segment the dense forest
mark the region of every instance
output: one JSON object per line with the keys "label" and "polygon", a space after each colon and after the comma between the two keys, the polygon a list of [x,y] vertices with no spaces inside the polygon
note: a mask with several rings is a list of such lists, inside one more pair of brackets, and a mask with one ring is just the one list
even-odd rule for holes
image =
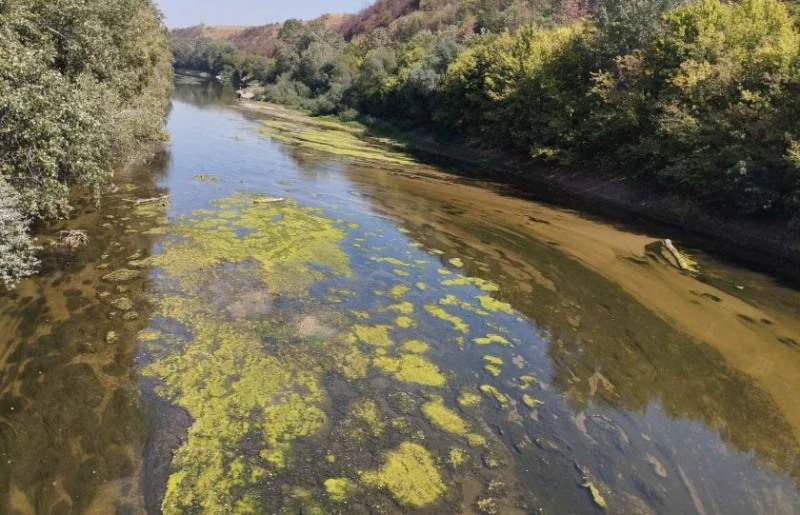
{"label": "dense forest", "polygon": [[273,53],[257,55],[239,50],[230,42],[201,39],[175,41],[175,54],[178,64],[246,81],[258,99],[286,104],[318,114],[335,114],[348,119],[367,116],[407,120],[410,124],[479,137],[488,144],[586,169],[609,170],[666,192],[694,200],[717,213],[776,221],[800,228],[800,31],[789,6],[776,0],[703,1],[659,0],[602,0],[595,3],[512,0],[383,0],[334,27],[324,23],[289,20],[278,31]]}
{"label": "dense forest", "polygon": [[69,212],[68,195],[72,186],[90,187],[98,197],[102,186],[110,177],[114,166],[123,162],[145,142],[163,138],[163,126],[172,79],[171,53],[168,37],[159,13],[150,0],[61,0],[57,2],[34,0],[7,0],[0,3],[0,178],[0,281],[10,286],[21,278],[33,274],[37,265],[35,244],[29,234],[31,222],[65,216]]}

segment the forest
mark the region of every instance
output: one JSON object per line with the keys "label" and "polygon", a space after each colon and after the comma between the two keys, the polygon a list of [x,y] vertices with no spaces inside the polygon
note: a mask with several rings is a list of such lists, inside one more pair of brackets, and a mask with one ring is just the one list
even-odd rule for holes
{"label": "forest", "polygon": [[168,35],[159,12],[150,0],[62,0],[58,2],[44,2],[37,0],[8,0],[0,3],[0,179],[0,282],[12,287],[19,279],[35,273],[38,264],[36,245],[30,234],[37,223],[66,216],[70,212],[69,193],[75,187],[89,188],[98,200],[102,188],[110,178],[114,167],[124,163],[146,142],[164,140],[163,128],[172,84],[172,58]]}
{"label": "forest", "polygon": [[691,201],[723,216],[765,220],[800,228],[800,51],[800,32],[791,5],[773,0],[703,1],[659,0],[601,0],[587,5],[577,2],[533,2],[521,0],[383,0],[334,27],[324,23],[289,20],[280,27],[273,53],[266,55],[239,50],[230,42],[202,39],[173,41],[176,65],[205,70],[250,87],[257,99],[296,107],[317,115],[336,115],[347,120],[389,119],[439,132],[462,134],[498,148],[563,165],[615,175]]}

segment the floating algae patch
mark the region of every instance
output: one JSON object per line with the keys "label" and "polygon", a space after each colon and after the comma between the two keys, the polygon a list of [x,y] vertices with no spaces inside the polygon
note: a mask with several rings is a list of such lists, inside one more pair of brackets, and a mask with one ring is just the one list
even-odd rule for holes
{"label": "floating algae patch", "polygon": [[433,424],[445,431],[449,433],[461,436],[466,434],[469,428],[466,422],[454,411],[446,407],[442,398],[437,396],[424,404],[421,409],[426,418]]}
{"label": "floating algae patch", "polygon": [[481,385],[480,390],[487,395],[488,395],[495,399],[502,408],[506,407],[508,405],[509,401],[507,396],[501,392],[495,387],[491,385]]}
{"label": "floating algae patch", "polygon": [[442,286],[467,286],[472,285],[485,292],[494,292],[499,291],[499,286],[489,281],[476,277],[458,276],[452,279],[447,279],[441,282]]}
{"label": "floating algae patch", "polygon": [[510,345],[510,342],[504,337],[500,335],[494,334],[488,334],[487,336],[475,338],[473,341],[478,345],[485,345],[498,344],[506,346]]}
{"label": "floating algae patch", "polygon": [[350,480],[346,478],[332,478],[325,480],[324,485],[327,494],[330,499],[339,503],[344,502],[355,494],[357,490],[357,486]]}
{"label": "floating algae patch", "polygon": [[502,372],[502,367],[503,363],[502,359],[492,355],[483,355],[483,359],[485,363],[484,369],[493,376],[498,377]]}
{"label": "floating algae patch", "polygon": [[410,267],[412,265],[409,263],[407,263],[395,258],[391,257],[374,257],[370,259],[376,262],[383,263],[387,263],[396,266],[406,267]]}
{"label": "floating algae patch", "polygon": [[384,465],[376,471],[361,472],[361,481],[368,486],[386,488],[398,504],[418,508],[430,505],[443,495],[446,489],[433,457],[425,448],[418,444],[410,442],[402,442],[397,449],[386,454]]}
{"label": "floating algae patch", "polygon": [[479,296],[478,299],[481,305],[485,310],[493,312],[503,312],[509,314],[514,314],[514,311],[510,304],[497,300],[492,297],[488,296]]}
{"label": "floating algae patch", "polygon": [[346,129],[336,125],[314,127],[316,120],[310,119],[305,123],[293,123],[285,121],[271,120],[262,120],[263,127],[259,132],[264,135],[288,145],[315,150],[331,154],[348,157],[399,165],[416,165],[415,161],[406,154],[402,152],[399,143],[391,142],[387,145],[373,140],[364,134],[363,130]]}
{"label": "floating algae patch", "polygon": [[[304,360],[265,354],[255,327],[245,320],[233,324],[219,315],[214,307],[196,299],[189,300],[177,297],[164,297],[159,304],[159,314],[182,325],[191,335],[146,367],[143,374],[161,381],[156,391],[188,412],[193,420],[186,439],[174,454],[170,478],[162,507],[164,513],[184,513],[200,505],[205,513],[258,512],[261,502],[256,494],[241,495],[243,490],[255,489],[263,480],[286,466],[288,452],[297,438],[314,434],[325,425],[326,417],[320,407],[325,397],[315,370]],[[256,455],[244,455],[239,447],[249,435],[256,435],[259,449]]]}
{"label": "floating algae patch", "polygon": [[388,334],[391,327],[386,325],[367,326],[361,325],[356,325],[353,329],[355,336],[363,343],[377,347],[391,347],[393,343]]}
{"label": "floating algae patch", "polygon": [[530,396],[531,395],[524,394],[522,397],[522,402],[528,407],[532,409],[537,407],[539,405],[543,404],[543,402],[536,399]]}
{"label": "floating algae patch", "polygon": [[455,267],[461,268],[465,265],[464,264],[463,260],[460,258],[451,258],[449,261],[450,264]]}
{"label": "floating algae patch", "polygon": [[396,298],[401,298],[407,294],[410,290],[409,286],[399,284],[392,287],[389,291],[390,295]]}
{"label": "floating algae patch", "polygon": [[195,211],[189,220],[185,219],[171,228],[174,237],[163,242],[163,253],[153,258],[151,262],[190,293],[211,274],[211,269],[219,265],[255,261],[261,266],[260,278],[269,286],[271,293],[296,292],[325,277],[324,269],[346,276],[350,274],[348,258],[339,246],[347,234],[331,219],[323,216],[319,210],[301,207],[289,200],[280,203],[254,204],[248,195],[239,195],[216,202],[220,210],[237,212],[237,217],[228,219],[226,224],[216,223],[214,210]]}
{"label": "floating algae patch", "polygon": [[467,408],[476,406],[480,404],[483,398],[478,394],[472,391],[467,389],[463,389],[460,393],[457,401],[460,406]]}
{"label": "floating algae patch", "polygon": [[384,372],[391,374],[397,379],[404,382],[414,383],[426,386],[445,386],[446,380],[439,370],[437,366],[425,358],[415,354],[407,354],[396,358],[383,356],[373,359],[373,365]]}
{"label": "floating algae patch", "polygon": [[405,316],[400,316],[395,319],[395,325],[402,329],[408,329],[416,326],[415,321],[409,317]]}
{"label": "floating algae patch", "polygon": [[431,347],[425,342],[421,340],[413,339],[415,340],[409,340],[403,343],[401,350],[411,353],[416,354],[423,354],[427,352]]}
{"label": "floating algae patch", "polygon": [[464,333],[468,333],[469,327],[462,319],[455,315],[449,313],[439,306],[434,304],[427,304],[424,308],[426,312],[427,312],[432,316],[451,323],[457,331]]}
{"label": "floating algae patch", "polygon": [[[241,288],[249,288],[263,296],[265,290],[275,294],[303,294],[306,287],[330,275],[349,275],[348,257],[338,248],[346,233],[318,210],[302,208],[290,200],[276,204],[254,204],[248,196],[240,195],[217,202],[214,209],[193,213],[170,229],[176,236],[163,241],[162,254],[153,257],[168,293],[154,299],[157,317],[166,321],[157,331],[139,332],[139,341],[149,341],[147,364],[142,373],[156,381],[156,392],[186,411],[193,421],[181,445],[174,453],[161,512],[171,514],[199,511],[211,514],[262,513],[273,500],[263,483],[290,465],[296,440],[317,434],[326,424],[325,395],[321,382],[326,369],[337,370],[347,377],[365,377],[369,364],[354,341],[342,337],[319,342],[292,332],[291,326],[240,316],[232,318],[219,304],[243,295]],[[306,512],[323,512],[310,494],[294,496]],[[217,223],[217,210],[236,213],[225,223]],[[258,305],[252,313],[264,313]],[[277,344],[265,346],[265,340]]]}
{"label": "floating algae patch", "polygon": [[415,309],[414,304],[408,301],[404,301],[399,303],[388,306],[386,309],[391,311],[395,311],[404,315],[409,315],[414,313]]}

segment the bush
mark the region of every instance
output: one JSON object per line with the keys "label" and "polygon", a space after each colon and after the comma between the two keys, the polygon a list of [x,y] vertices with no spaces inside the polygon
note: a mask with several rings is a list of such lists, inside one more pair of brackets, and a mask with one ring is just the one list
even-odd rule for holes
{"label": "bush", "polygon": [[[6,189],[13,192],[13,201],[4,208],[19,215],[5,225],[1,243],[8,249],[16,249],[17,256],[2,254],[5,261],[30,263],[28,246],[20,244],[19,228],[28,218],[55,218],[68,211],[67,194],[73,185],[87,186],[99,194],[100,187],[110,177],[114,163],[119,163],[144,141],[161,138],[171,80],[171,62],[168,41],[158,13],[149,0],[124,0],[113,2],[98,0],[65,0],[57,3],[32,0],[13,0],[0,4],[0,153],[0,176]],[[23,274],[24,267],[5,265],[3,278],[7,285]]]}

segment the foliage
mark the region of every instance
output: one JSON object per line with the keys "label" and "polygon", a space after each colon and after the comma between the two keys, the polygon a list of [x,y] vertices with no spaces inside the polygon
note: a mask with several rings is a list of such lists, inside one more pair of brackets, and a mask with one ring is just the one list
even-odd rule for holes
{"label": "foliage", "polygon": [[800,227],[800,119],[795,115],[800,93],[800,22],[777,0],[702,1],[687,4],[682,0],[558,0],[533,2],[526,0],[380,0],[335,31],[318,22],[307,23],[291,20],[282,26],[274,57],[274,73],[260,75],[266,87],[262,99],[292,105],[317,114],[376,117],[474,135],[488,143],[533,156],[566,164],[579,162],[596,169],[613,169],[620,175],[693,200],[716,211],[776,220]]}
{"label": "foliage", "polygon": [[112,165],[129,155],[144,141],[161,138],[171,80],[169,46],[160,16],[150,0],[123,0],[115,2],[96,0],[65,0],[58,2],[40,2],[33,0],[10,0],[0,3],[0,153],[0,174],[4,188],[14,192],[3,208],[11,213],[13,241],[3,238],[1,244],[17,250],[3,254],[4,283],[9,284],[29,272],[34,263],[29,247],[21,243],[24,234],[19,227],[31,218],[50,218],[64,215],[68,209],[67,192],[74,185],[86,186],[98,193],[101,185],[110,177]]}

